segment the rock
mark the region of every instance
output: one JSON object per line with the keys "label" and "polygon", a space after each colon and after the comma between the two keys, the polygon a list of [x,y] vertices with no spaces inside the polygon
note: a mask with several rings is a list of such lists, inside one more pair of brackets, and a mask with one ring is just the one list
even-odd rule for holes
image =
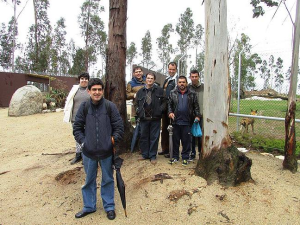
{"label": "rock", "polygon": [[46,110],[47,108],[47,103],[43,103],[43,110]]}
{"label": "rock", "polygon": [[41,113],[43,106],[43,97],[41,91],[36,87],[32,85],[26,85],[16,90],[11,99],[9,106],[8,112],[8,116],[17,116],[15,117],[22,116],[30,115],[34,114]]}

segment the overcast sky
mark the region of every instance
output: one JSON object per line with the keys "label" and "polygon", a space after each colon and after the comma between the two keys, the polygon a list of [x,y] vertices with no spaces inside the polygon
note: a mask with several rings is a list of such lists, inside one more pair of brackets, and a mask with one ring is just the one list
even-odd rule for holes
{"label": "overcast sky", "polygon": [[[228,8],[228,28],[231,38],[235,38],[243,32],[250,37],[252,46],[254,46],[253,51],[258,53],[263,57],[267,58],[272,54],[276,57],[283,57],[285,65],[291,65],[292,43],[292,25],[286,9],[282,5],[279,9],[274,19],[271,19],[276,9],[270,9],[266,8],[266,15],[257,19],[252,19],[252,9],[250,4],[250,0],[227,0]],[[141,40],[144,36],[147,30],[150,30],[153,44],[154,61],[159,61],[155,56],[157,47],[155,43],[156,38],[160,36],[163,26],[171,22],[175,28],[181,13],[182,14],[189,6],[193,12],[193,17],[195,25],[201,23],[204,28],[204,5],[202,5],[202,0],[153,0],[149,1],[143,0],[128,0],[127,45],[131,42],[135,42],[140,53],[141,51]],[[48,14],[53,27],[60,17],[66,18],[67,34],[68,42],[71,38],[75,39],[77,45],[83,46],[83,41],[81,37],[77,20],[83,0],[51,0]],[[25,41],[28,32],[28,28],[34,21],[32,1],[30,0],[19,18],[19,40]],[[7,23],[13,14],[13,9],[9,4],[0,1],[0,22]],[[99,3],[105,7],[105,12],[100,16],[107,25],[108,17],[108,0],[103,0]],[[291,14],[294,19],[295,15],[296,0],[287,1],[289,10],[292,8]],[[175,47],[178,37],[174,33],[172,40]],[[21,0],[23,6],[26,1]],[[19,12],[22,7],[18,7]]]}

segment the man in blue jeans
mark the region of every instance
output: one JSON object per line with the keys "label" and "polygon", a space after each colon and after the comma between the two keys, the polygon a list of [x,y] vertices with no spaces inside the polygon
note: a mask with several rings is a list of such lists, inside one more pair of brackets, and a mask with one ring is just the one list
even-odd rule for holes
{"label": "man in blue jeans", "polygon": [[168,108],[168,112],[169,118],[173,120],[173,158],[169,162],[170,164],[175,163],[179,160],[179,152],[180,140],[182,143],[182,154],[181,152],[182,160],[182,165],[185,166],[188,164],[189,155],[190,151],[191,130],[191,126],[194,120],[200,121],[200,117],[199,106],[197,98],[196,93],[187,88],[187,78],[184,76],[179,76],[177,84],[177,87],[170,92]]}
{"label": "man in blue jeans", "polygon": [[103,207],[107,214],[107,218],[111,220],[115,219],[114,186],[114,181],[112,164],[113,156],[113,148],[111,138],[112,136],[116,142],[120,141],[124,133],[123,122],[115,104],[103,98],[104,88],[104,83],[98,78],[93,78],[89,80],[88,87],[88,92],[91,98],[87,101],[82,103],[78,110],[73,127],[73,133],[77,142],[82,145],[83,163],[86,176],[85,184],[82,188],[82,193],[84,206],[82,210],[74,215],[77,218],[81,218],[96,211],[97,190],[97,186],[96,182],[98,165],[100,165],[102,173],[101,190],[101,196],[103,204]]}

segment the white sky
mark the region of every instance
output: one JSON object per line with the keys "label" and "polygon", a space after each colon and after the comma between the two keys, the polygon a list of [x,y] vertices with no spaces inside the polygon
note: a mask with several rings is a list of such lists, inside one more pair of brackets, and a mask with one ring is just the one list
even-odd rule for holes
{"label": "white sky", "polygon": [[[271,19],[276,9],[265,8],[267,13],[262,17],[252,19],[252,8],[250,4],[250,0],[227,0],[228,10],[228,28],[231,38],[234,39],[239,34],[243,32],[250,37],[253,48],[253,53],[256,52],[267,59],[272,53],[276,60],[279,56],[284,59],[285,69],[291,65],[292,45],[292,25],[285,7],[282,5],[273,20]],[[193,12],[193,17],[195,25],[201,23],[204,28],[204,5],[201,5],[203,0],[153,0],[149,1],[141,0],[128,0],[127,45],[134,41],[140,54],[141,40],[144,36],[147,30],[150,30],[153,47],[153,59],[160,69],[161,65],[156,56],[156,51],[157,47],[155,43],[156,39],[161,35],[161,31],[164,25],[171,22],[174,28],[181,14],[185,11],[189,6]],[[48,14],[53,27],[60,17],[66,18],[67,34],[67,40],[74,39],[77,45],[83,46],[83,42],[81,37],[77,19],[80,12],[80,7],[85,0],[51,0]],[[30,0],[19,18],[19,40],[26,40],[29,26],[32,24],[34,19],[32,1]],[[13,14],[13,8],[0,0],[0,23],[7,23]],[[107,25],[108,18],[108,0],[103,0],[99,3],[105,7],[105,12],[100,16]],[[296,0],[286,1],[290,10],[293,6],[291,13],[292,17],[295,17]],[[178,36],[174,33],[172,40],[175,47]],[[21,0],[23,6],[26,0]],[[139,63],[138,59],[133,62]],[[18,7],[19,12],[22,7]]]}

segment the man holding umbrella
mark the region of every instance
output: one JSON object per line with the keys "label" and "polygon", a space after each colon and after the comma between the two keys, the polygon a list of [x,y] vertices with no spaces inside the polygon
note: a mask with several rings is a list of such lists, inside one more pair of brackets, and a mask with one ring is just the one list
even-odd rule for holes
{"label": "man holding umbrella", "polygon": [[112,139],[117,142],[122,138],[124,131],[123,122],[115,104],[103,98],[104,88],[104,83],[98,78],[91,78],[88,84],[88,92],[90,96],[90,99],[82,104],[78,110],[73,128],[73,133],[77,142],[82,145],[83,159],[83,163],[86,176],[85,184],[82,187],[82,193],[84,206],[82,210],[74,215],[77,218],[81,218],[96,211],[97,187],[96,181],[98,165],[100,166],[102,171],[101,192],[103,207],[107,214],[107,218],[111,220],[115,219],[114,186],[114,181],[112,164],[113,160],[113,146]]}
{"label": "man holding umbrella", "polygon": [[173,158],[170,159],[170,164],[175,163],[179,160],[179,152],[180,140],[182,143],[183,148],[181,153],[182,159],[182,165],[185,166],[188,164],[189,155],[190,151],[191,130],[191,126],[195,120],[199,121],[200,117],[199,106],[196,93],[187,88],[187,78],[184,76],[179,76],[176,88],[172,90],[169,97],[168,112],[169,118],[173,120]]}

